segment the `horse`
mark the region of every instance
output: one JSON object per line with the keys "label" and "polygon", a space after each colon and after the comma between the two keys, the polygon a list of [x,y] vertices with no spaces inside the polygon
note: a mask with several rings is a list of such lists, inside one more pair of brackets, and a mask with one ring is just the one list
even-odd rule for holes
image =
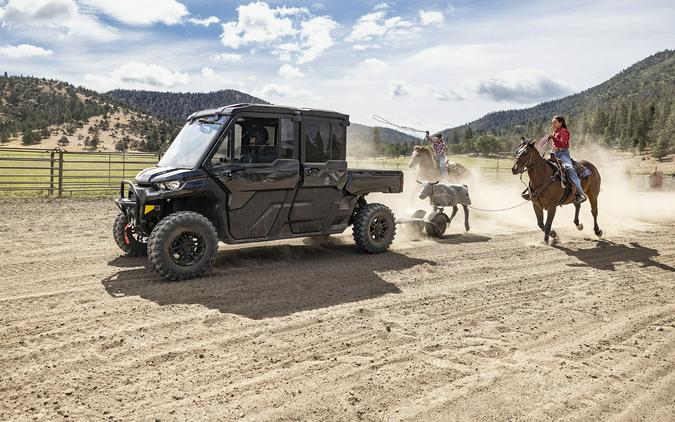
{"label": "horse", "polygon": [[[441,176],[440,169],[437,160],[434,159],[431,149],[425,146],[418,145],[414,147],[412,156],[409,164],[409,168],[416,168],[417,174],[417,179],[424,180],[440,180]],[[468,181],[471,177],[470,171],[460,164],[446,160],[446,165],[447,175],[444,179],[455,181]]]}
{"label": "horse", "polygon": [[[560,179],[555,177],[556,172],[539,153],[533,143],[523,140],[516,152],[516,159],[511,171],[515,175],[521,174],[527,171],[530,180],[529,185],[530,195],[538,226],[544,231],[544,240],[548,245],[549,237],[556,239],[558,234],[551,228],[558,205],[566,205],[573,202],[574,194],[566,195],[566,191],[561,184]],[[597,200],[600,191],[601,179],[598,169],[591,163],[587,161],[578,161],[591,171],[591,175],[580,180],[591,207],[591,211],[594,221],[594,233],[600,238],[604,232],[599,228],[597,220],[598,212]],[[583,230],[583,224],[579,223],[580,204],[574,203],[575,211],[574,224],[578,230]],[[547,210],[546,224],[543,220],[543,210]]]}

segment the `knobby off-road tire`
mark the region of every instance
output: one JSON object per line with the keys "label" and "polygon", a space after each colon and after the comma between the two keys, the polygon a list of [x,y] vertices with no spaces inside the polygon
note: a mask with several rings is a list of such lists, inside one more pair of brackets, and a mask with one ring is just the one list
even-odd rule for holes
{"label": "knobby off-road tire", "polygon": [[138,257],[147,255],[147,243],[138,240],[131,229],[128,225],[129,221],[124,213],[120,211],[115,220],[113,226],[113,237],[116,243],[127,256],[134,256]]}
{"label": "knobby off-road tire", "polygon": [[395,219],[391,210],[387,206],[380,204],[374,203],[361,206],[356,213],[353,219],[353,236],[357,247],[366,252],[374,254],[385,252],[389,247],[394,239],[396,228]]}
{"label": "knobby off-road tire", "polygon": [[184,280],[200,276],[211,268],[215,260],[218,248],[218,241],[216,229],[208,219],[199,213],[187,211],[172,214],[162,219],[154,228],[148,240],[148,249],[149,261],[156,272],[166,281]]}
{"label": "knobby off-road tire", "polygon": [[425,223],[425,230],[428,235],[435,238],[441,238],[445,232],[447,228],[447,221],[445,216],[441,214],[437,214],[429,223]]}

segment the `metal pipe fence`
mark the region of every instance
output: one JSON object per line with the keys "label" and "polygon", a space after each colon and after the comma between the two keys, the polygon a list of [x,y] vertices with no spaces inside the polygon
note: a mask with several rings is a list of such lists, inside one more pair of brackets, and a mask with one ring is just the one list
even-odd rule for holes
{"label": "metal pipe fence", "polygon": [[155,165],[160,158],[159,154],[131,152],[71,152],[61,149],[0,148],[0,195],[21,192],[34,193],[60,197],[77,194],[111,193],[119,190],[119,183],[122,179],[133,178],[140,170]]}

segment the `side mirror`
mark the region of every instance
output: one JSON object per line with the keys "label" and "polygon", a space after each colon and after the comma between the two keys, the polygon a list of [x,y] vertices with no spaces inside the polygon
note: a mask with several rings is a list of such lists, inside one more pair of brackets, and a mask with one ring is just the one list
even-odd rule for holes
{"label": "side mirror", "polygon": [[415,181],[419,184],[422,184],[422,182],[418,180]]}
{"label": "side mirror", "polygon": [[434,181],[436,182],[432,182],[430,183],[431,185],[435,185],[439,183],[439,181]]}

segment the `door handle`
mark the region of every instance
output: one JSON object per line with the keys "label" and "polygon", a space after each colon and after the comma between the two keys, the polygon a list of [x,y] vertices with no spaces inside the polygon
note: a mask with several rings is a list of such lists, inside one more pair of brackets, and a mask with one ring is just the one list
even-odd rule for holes
{"label": "door handle", "polygon": [[305,174],[307,175],[311,175],[312,173],[320,171],[320,169],[318,168],[306,168],[305,170]]}
{"label": "door handle", "polygon": [[235,168],[227,170],[226,170],[224,174],[228,179],[231,179],[233,175],[233,173],[239,172],[245,170],[242,168]]}

